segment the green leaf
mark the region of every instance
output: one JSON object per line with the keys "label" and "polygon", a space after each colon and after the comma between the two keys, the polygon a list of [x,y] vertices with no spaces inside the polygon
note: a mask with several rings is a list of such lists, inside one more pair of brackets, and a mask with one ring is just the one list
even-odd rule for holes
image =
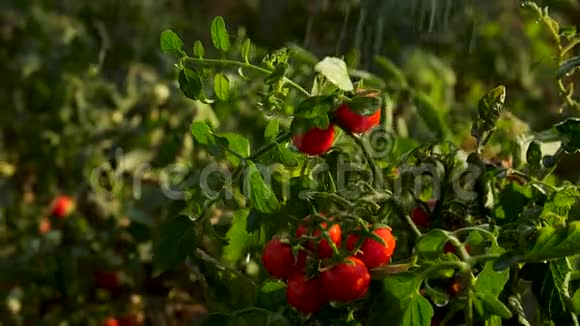
{"label": "green leaf", "polygon": [[572,303],[576,314],[580,314],[580,288],[579,290],[578,288],[572,297]]}
{"label": "green leaf", "polygon": [[191,99],[195,100],[199,100],[203,97],[202,91],[203,85],[202,80],[198,73],[194,69],[185,68],[179,72],[178,79],[179,84],[182,91],[185,96]]}
{"label": "green leaf", "polygon": [[522,186],[514,182],[510,182],[498,195],[498,207],[496,210],[496,216],[502,223],[516,220],[522,212],[524,208],[532,198],[532,194],[530,188],[525,186]]}
{"label": "green leaf", "polygon": [[184,262],[185,258],[193,252],[196,246],[196,240],[194,226],[191,219],[186,216],[179,216],[161,225],[158,237],[154,243],[153,261],[156,269],[159,272],[178,265]]}
{"label": "green leaf", "polygon": [[[509,277],[509,270],[497,271],[494,269],[494,265],[493,261],[488,261],[484,266],[483,270],[478,274],[475,285],[475,292],[485,292],[493,296],[498,297],[502,291]],[[491,253],[498,254],[505,252],[505,250],[500,247],[492,248]]]}
{"label": "green leaf", "polygon": [[[218,154],[222,151],[229,149],[229,142],[227,138],[214,135],[211,129],[205,121],[195,121],[192,123],[191,130],[192,134],[197,142],[203,145],[207,146],[209,153],[214,156]],[[235,145],[239,149],[243,147],[240,145]]]}
{"label": "green leaf", "polygon": [[[236,166],[240,163],[240,156],[243,158],[250,156],[250,144],[249,140],[245,137],[239,134],[235,133],[220,133],[219,136],[225,138],[229,144],[227,146],[229,150],[226,154],[226,158],[233,164]],[[237,155],[230,153],[232,152],[236,153]]]}
{"label": "green leaf", "polygon": [[204,145],[208,145],[212,141],[213,137],[213,133],[211,129],[208,124],[204,121],[196,121],[192,123],[191,130],[192,134],[197,142]]}
{"label": "green leaf", "polygon": [[431,320],[434,313],[432,306],[427,299],[420,295],[417,294],[412,296],[408,299],[403,302],[405,309],[404,307],[401,323],[402,326],[429,325],[431,325]]}
{"label": "green leaf", "polygon": [[258,295],[258,306],[274,311],[276,311],[280,307],[286,305],[286,285],[281,281],[266,281],[262,286]]}
{"label": "green leaf", "polygon": [[214,89],[216,96],[220,99],[226,102],[229,98],[229,82],[226,76],[222,73],[219,73],[215,75],[214,80]]}
{"label": "green leaf", "polygon": [[474,122],[471,133],[480,143],[488,136],[484,136],[494,129],[504,104],[506,95],[506,90],[505,86],[499,86],[489,91],[485,96],[483,96],[478,104],[478,117]]}
{"label": "green leaf", "polygon": [[426,233],[417,239],[416,249],[419,254],[428,255],[437,255],[441,254],[443,248],[448,239],[446,233],[442,230],[438,229],[434,229]]}
{"label": "green leaf", "polygon": [[246,196],[257,210],[263,213],[271,213],[278,209],[280,205],[277,199],[269,186],[265,182],[255,164],[250,161],[247,167],[244,187]]}
{"label": "green leaf", "polygon": [[245,62],[248,63],[249,63],[249,58],[251,47],[251,43],[250,39],[245,39],[245,40],[242,45],[241,50],[241,55]]}
{"label": "green leaf", "polygon": [[[383,288],[388,293],[396,300],[397,307],[401,314],[395,315],[388,315],[388,317],[393,318],[389,323],[393,323],[397,325],[406,326],[427,326],[431,325],[431,320],[434,314],[433,308],[427,299],[418,292],[422,281],[419,275],[410,273],[402,273],[397,275],[387,276],[383,281]],[[394,321],[398,319],[398,323]]]}
{"label": "green leaf", "polygon": [[228,240],[228,244],[223,248],[222,259],[228,263],[233,264],[242,259],[251,238],[246,229],[247,220],[249,213],[249,209],[242,209],[235,212],[233,217],[231,226],[226,235],[226,239]]}
{"label": "green leaf", "polygon": [[446,125],[442,119],[439,112],[433,103],[427,95],[422,92],[418,91],[414,97],[414,101],[417,112],[421,118],[426,124],[430,131],[434,133],[437,139],[443,139],[446,135],[448,131]]}
{"label": "green leaf", "polygon": [[[510,319],[512,316],[512,314],[508,307],[495,296],[489,293],[485,292],[477,292],[476,301],[480,301],[485,315],[489,314],[490,315],[496,315],[501,317],[505,319]],[[480,305],[476,303],[476,307]]]}
{"label": "green leaf", "polygon": [[224,19],[220,16],[216,16],[213,20],[211,24],[211,36],[213,44],[215,48],[224,52],[228,52],[231,46],[230,43],[230,38],[226,26]]}
{"label": "green leaf", "polygon": [[[563,223],[568,217],[569,212],[580,197],[580,192],[576,186],[565,186],[550,194],[543,208],[541,216],[547,223],[551,225]],[[555,214],[557,218],[547,218],[551,214]]]}
{"label": "green leaf", "polygon": [[542,158],[542,152],[541,148],[540,143],[534,140],[530,144],[526,153],[526,158],[527,162],[532,168],[536,168],[540,167],[541,162]]}
{"label": "green leaf", "polygon": [[265,78],[264,83],[269,85],[277,83],[283,80],[287,71],[289,67],[290,66],[286,63],[284,62],[277,64],[272,73]]}
{"label": "green leaf", "polygon": [[299,154],[290,150],[283,144],[279,144],[276,146],[276,150],[272,151],[272,161],[280,163],[288,167],[298,167],[301,161],[302,156]]}
{"label": "green leaf", "polygon": [[235,133],[220,133],[219,135],[227,139],[229,144],[228,148],[232,151],[243,157],[247,157],[250,156],[250,144],[249,140],[245,137],[239,134]]}
{"label": "green leaf", "polygon": [[526,261],[531,262],[542,261],[555,258],[575,255],[580,252],[580,221],[575,221],[570,223],[565,227],[560,226],[556,227],[551,226],[547,226],[540,229],[538,236],[532,248],[524,257]]}
{"label": "green leaf", "polygon": [[315,70],[325,76],[329,81],[335,85],[340,89],[344,91],[353,91],[354,87],[350,78],[347,68],[346,63],[342,60],[338,58],[332,57],[326,57],[321,61],[316,64]]}
{"label": "green leaf", "polygon": [[160,40],[160,45],[163,52],[168,54],[179,55],[184,55],[183,48],[183,42],[177,34],[170,29],[166,29],[161,33]]}
{"label": "green leaf", "polygon": [[532,291],[538,301],[540,309],[557,325],[572,325],[572,312],[568,311],[566,300],[566,295],[562,288],[566,274],[572,270],[570,265],[566,258],[562,258],[557,260],[546,263],[532,264],[526,265],[526,269],[530,271],[530,277],[532,281]]}
{"label": "green leaf", "polygon": [[202,43],[198,40],[197,39],[194,43],[193,50],[193,54],[194,56],[199,58],[203,58],[205,51]]}
{"label": "green leaf", "polygon": [[580,151],[580,118],[569,118],[562,122],[555,125],[555,129],[557,130],[561,137],[562,145],[563,149],[568,153],[575,153]]}
{"label": "green leaf", "polygon": [[279,120],[277,119],[273,119],[269,120],[264,133],[264,138],[266,142],[272,142],[277,136],[279,132]]}
{"label": "green leaf", "polygon": [[495,316],[492,316],[485,321],[485,326],[501,326],[502,324],[502,318],[498,316],[494,315]]}
{"label": "green leaf", "polygon": [[560,66],[556,74],[556,79],[560,79],[569,75],[573,73],[575,69],[577,69],[580,65],[580,56],[575,56],[563,62]]}
{"label": "green leaf", "polygon": [[327,129],[330,123],[329,113],[334,107],[334,101],[332,97],[328,96],[314,96],[306,99],[299,104],[294,114],[295,118],[292,123],[291,127],[293,134],[302,134],[314,127],[321,129]]}

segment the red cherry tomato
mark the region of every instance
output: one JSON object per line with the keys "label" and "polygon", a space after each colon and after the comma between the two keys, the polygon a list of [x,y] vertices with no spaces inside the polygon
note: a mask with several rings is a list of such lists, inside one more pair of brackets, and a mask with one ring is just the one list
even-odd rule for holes
{"label": "red cherry tomato", "polygon": [[109,318],[103,321],[100,325],[101,326],[120,326],[119,321],[116,319],[112,317]]}
{"label": "red cherry tomato", "polygon": [[295,259],[290,246],[277,239],[273,239],[266,244],[262,257],[262,261],[267,271],[275,278],[286,279],[297,274],[302,273],[306,260],[306,252],[300,251],[296,260]]}
{"label": "red cherry tomato", "polygon": [[348,302],[359,298],[365,295],[368,290],[370,282],[370,275],[367,268],[362,261],[354,257],[348,257],[345,261],[321,273],[321,276],[327,298],[331,301]]}
{"label": "red cherry tomato", "polygon": [[[361,260],[366,266],[369,269],[375,268],[389,263],[396,246],[396,242],[389,228],[379,228],[373,231],[374,233],[384,240],[385,245],[373,239],[369,238],[364,241],[359,252],[354,256]],[[352,234],[347,237],[347,250],[354,250],[360,237],[359,235]]]}
{"label": "red cherry tomato", "polygon": [[325,295],[322,280],[318,277],[307,279],[305,275],[303,274],[290,278],[288,281],[286,294],[288,303],[303,313],[308,314],[319,311],[328,301]]}
{"label": "red cherry tomato", "polygon": [[63,218],[69,215],[72,211],[74,207],[74,200],[70,197],[65,195],[61,195],[61,196],[56,197],[52,204],[51,211],[51,215],[59,218]]}
{"label": "red cherry tomato", "polygon": [[340,126],[347,131],[354,133],[362,133],[366,132],[375,126],[379,124],[381,115],[381,111],[379,107],[373,114],[369,115],[362,115],[355,112],[346,104],[343,104],[337,109],[335,114]]}
{"label": "red cherry tomato", "polygon": [[143,321],[141,321],[137,315],[131,315],[127,316],[121,317],[118,319],[118,325],[121,326],[141,326],[143,325]]}
{"label": "red cherry tomato", "polygon": [[40,234],[44,234],[48,233],[51,229],[52,228],[50,219],[48,218],[42,218],[40,222],[39,223],[39,232]]}
{"label": "red cherry tomato", "polygon": [[111,291],[116,289],[119,287],[120,283],[118,272],[114,271],[96,271],[94,274],[95,281],[95,285],[99,288]]}
{"label": "red cherry tomato", "polygon": [[295,146],[302,152],[306,154],[313,155],[319,155],[324,153],[329,150],[332,146],[334,139],[335,134],[334,125],[330,124],[328,128],[324,130],[317,128],[313,128],[303,134],[298,134],[293,136],[292,139]]}
{"label": "red cherry tomato", "polygon": [[448,293],[449,293],[451,297],[455,297],[459,295],[463,290],[463,285],[460,280],[461,279],[454,279],[452,283],[449,285],[448,289]]}
{"label": "red cherry tomato", "polygon": [[[420,207],[418,206],[413,209],[411,214],[411,218],[416,225],[422,227],[428,227],[429,225],[430,212],[426,212]],[[427,201],[427,205],[431,211],[432,210],[433,210],[437,203],[437,200],[433,199],[431,199]]]}
{"label": "red cherry tomato", "polygon": [[[317,252],[318,257],[322,259],[332,257],[333,251],[330,245],[326,239],[322,238],[318,243]],[[342,232],[340,226],[337,224],[333,224],[328,230],[329,237],[332,240],[336,247],[340,247],[341,243]],[[297,229],[295,234],[296,238],[300,238],[301,236],[309,234],[308,226],[304,225],[300,225]],[[313,230],[311,235],[314,237],[321,237],[321,230],[317,228]],[[314,245],[311,241],[307,241],[305,246],[310,250],[314,251]],[[322,228],[327,229],[327,223],[324,222],[320,224]]]}

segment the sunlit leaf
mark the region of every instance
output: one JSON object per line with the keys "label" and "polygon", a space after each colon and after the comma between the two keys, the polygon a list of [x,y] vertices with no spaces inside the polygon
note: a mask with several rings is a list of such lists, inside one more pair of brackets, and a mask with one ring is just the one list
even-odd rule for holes
{"label": "sunlit leaf", "polygon": [[327,57],[315,65],[315,70],[325,76],[328,80],[334,84],[340,89],[344,91],[353,91],[354,87],[350,78],[347,68],[346,64],[343,60],[333,57]]}
{"label": "sunlit leaf", "polygon": [[277,119],[273,119],[269,120],[267,125],[265,129],[264,135],[265,141],[270,142],[274,140],[278,134],[279,130],[279,120]]}
{"label": "sunlit leaf", "polygon": [[216,16],[213,20],[211,24],[211,36],[214,47],[219,50],[226,52],[230,49],[231,45],[230,44],[230,38],[226,26],[224,19],[220,16]]}
{"label": "sunlit leaf", "polygon": [[222,73],[219,73],[215,75],[214,80],[214,89],[216,96],[220,99],[226,102],[229,98],[229,81],[226,76]]}
{"label": "sunlit leaf", "polygon": [[202,43],[198,40],[197,39],[194,43],[193,50],[193,55],[199,58],[203,58],[205,51]]}
{"label": "sunlit leaf", "polygon": [[180,55],[184,54],[183,49],[183,42],[177,34],[170,29],[166,29],[161,33],[160,40],[160,45],[163,52],[170,54],[176,55]]}
{"label": "sunlit leaf", "polygon": [[245,62],[247,63],[249,62],[249,58],[251,47],[251,43],[250,39],[246,39],[243,43],[241,49],[241,55]]}
{"label": "sunlit leaf", "polygon": [[236,210],[233,217],[231,226],[226,235],[226,239],[228,240],[228,244],[223,249],[222,257],[224,261],[232,264],[243,258],[244,253],[250,241],[250,235],[246,232],[246,227],[249,210],[247,209]]}
{"label": "sunlit leaf", "polygon": [[475,137],[480,141],[484,140],[485,134],[493,130],[498,120],[505,101],[506,93],[506,88],[503,86],[498,86],[490,91],[482,97],[478,104],[478,116],[474,122],[471,133]]}
{"label": "sunlit leaf", "polygon": [[280,205],[276,197],[269,186],[265,182],[256,166],[253,162],[248,162],[246,173],[245,184],[244,188],[246,196],[257,210],[264,213],[271,213],[279,208]]}

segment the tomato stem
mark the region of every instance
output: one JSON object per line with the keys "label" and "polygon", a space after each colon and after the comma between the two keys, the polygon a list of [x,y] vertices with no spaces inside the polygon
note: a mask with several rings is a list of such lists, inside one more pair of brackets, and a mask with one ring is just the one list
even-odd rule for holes
{"label": "tomato stem", "polygon": [[[274,71],[260,67],[253,64],[235,60],[225,59],[209,59],[189,57],[186,57],[181,60],[196,64],[200,64],[208,66],[212,66],[227,65],[234,66],[251,69],[260,73],[267,75],[271,75]],[[305,96],[309,97],[312,95],[310,93],[297,83],[287,77],[283,77],[284,82],[288,84],[297,90],[301,92]]]}
{"label": "tomato stem", "polygon": [[380,184],[382,188],[382,181],[381,174],[378,168],[366,143],[362,138],[351,133],[347,133],[355,142],[362,151],[371,169],[371,173],[373,178],[372,183],[376,188]]}

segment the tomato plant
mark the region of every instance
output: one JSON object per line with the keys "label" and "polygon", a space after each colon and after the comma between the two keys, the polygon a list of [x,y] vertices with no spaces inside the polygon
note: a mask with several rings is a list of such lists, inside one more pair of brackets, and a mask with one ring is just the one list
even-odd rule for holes
{"label": "tomato plant", "polygon": [[[262,256],[263,267],[275,278],[287,279],[287,283],[264,280],[256,287],[257,305],[210,316],[208,323],[249,318],[245,312],[264,318],[304,323],[348,321],[363,324],[377,324],[387,319],[398,325],[455,324],[459,320],[468,325],[497,324],[505,320],[527,320],[516,284],[530,278],[535,264],[546,264],[545,277],[568,288],[577,275],[572,258],[578,251],[578,222],[567,221],[567,216],[580,194],[573,184],[547,182],[557,160],[578,149],[573,136],[580,126],[575,118],[568,119],[552,128],[551,135],[562,139],[562,146],[553,154],[543,155],[539,144],[545,136],[531,135],[531,142],[516,144],[509,156],[525,154],[525,163],[495,164],[484,153],[503,120],[507,89],[503,86],[494,87],[480,99],[470,133],[476,144],[466,151],[444,139],[447,133],[427,97],[410,88],[396,66],[389,62],[389,70],[401,78],[399,88],[371,89],[378,77],[361,74],[352,77],[344,60],[328,56],[313,65],[313,90],[308,90],[294,80],[289,53],[284,49],[268,54],[259,63],[253,64],[250,39],[231,41],[224,19],[216,17],[211,24],[212,43],[220,56],[215,58],[206,57],[202,42],[196,41],[192,55],[188,53],[179,37],[169,29],[161,34],[162,51],[176,56],[178,81],[185,96],[198,101],[225,101],[234,90],[231,80],[257,78],[265,83],[260,101],[263,111],[279,118],[265,129],[267,144],[251,152],[238,150],[248,140],[225,138],[209,124],[194,121],[191,129],[196,142],[206,147],[218,161],[224,157],[235,168],[213,198],[204,202],[191,200],[198,219],[203,221],[216,204],[232,201],[236,216],[229,232],[232,242],[225,248],[250,255],[269,238]],[[429,127],[434,128],[435,139],[398,153],[392,150],[380,154],[372,141],[372,135],[389,135],[386,141],[399,143],[404,137],[384,104],[391,97],[403,102],[401,88],[418,103]],[[571,291],[549,290],[560,299],[559,311],[549,310],[540,318],[577,324]],[[260,305],[285,289],[287,299]],[[556,25],[544,11],[537,10],[550,29]],[[558,304],[543,296],[532,284],[532,291],[552,304]],[[211,225],[203,224],[204,232],[215,233]],[[560,68],[572,70],[570,61]],[[294,273],[297,261],[302,273]],[[563,58],[569,49],[560,48]],[[392,170],[398,171],[389,184]],[[233,47],[232,42],[242,45],[238,50]],[[568,39],[570,49],[577,43]],[[286,304],[297,310],[282,309]],[[344,162],[360,164],[345,167]],[[183,257],[196,257],[184,251]],[[419,198],[433,198],[425,202]]]}

